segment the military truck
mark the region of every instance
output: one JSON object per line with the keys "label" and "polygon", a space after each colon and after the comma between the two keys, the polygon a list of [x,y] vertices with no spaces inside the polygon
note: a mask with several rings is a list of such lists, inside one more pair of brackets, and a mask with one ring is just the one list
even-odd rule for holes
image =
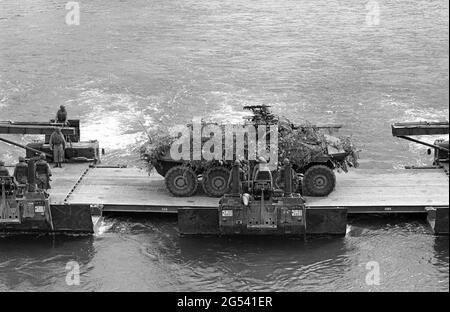
{"label": "military truck", "polygon": [[272,173],[266,162],[258,162],[253,169],[250,182],[241,179],[239,161],[236,161],[231,171],[230,186],[229,191],[220,200],[219,207],[217,213],[209,209],[200,209],[196,210],[186,209],[180,209],[178,213],[180,235],[200,235],[204,234],[229,235],[277,235],[300,236],[304,235],[306,230],[305,213],[305,202],[302,196],[294,191],[290,164],[287,158],[283,163],[283,170],[286,172],[283,189],[277,188],[273,181]]}
{"label": "military truck", "polygon": [[[324,126],[317,126],[308,124],[302,125],[294,125],[288,119],[277,116],[271,113],[268,105],[259,105],[255,106],[245,106],[244,109],[251,111],[251,115],[245,117],[245,124],[260,126],[278,125],[278,159],[289,158],[297,175],[296,185],[304,195],[315,196],[325,196],[332,192],[336,184],[336,178],[334,170],[341,168],[346,171],[348,166],[357,166],[357,153],[351,144],[345,148],[336,145],[332,148],[320,131],[324,128],[340,128],[340,125]],[[141,151],[142,158],[148,162],[150,169],[154,168],[161,176],[165,177],[165,184],[168,190],[175,196],[191,196],[195,194],[201,181],[202,189],[209,197],[222,197],[228,191],[228,181],[233,163],[237,156],[232,160],[195,161],[175,160],[170,157],[170,145],[173,140],[165,136],[158,144],[150,144]],[[247,177],[251,179],[249,172],[255,167],[255,161],[244,161],[247,172]],[[276,179],[278,169],[274,170],[273,175]],[[336,138],[333,142],[340,142]]]}
{"label": "military truck", "polygon": [[89,206],[85,207],[69,207],[64,204],[57,204],[45,190],[40,187],[36,173],[36,166],[35,159],[28,159],[27,168],[27,181],[24,185],[9,175],[0,175],[0,235],[33,234],[41,233],[56,234],[89,234],[93,233],[93,225],[91,208]]}

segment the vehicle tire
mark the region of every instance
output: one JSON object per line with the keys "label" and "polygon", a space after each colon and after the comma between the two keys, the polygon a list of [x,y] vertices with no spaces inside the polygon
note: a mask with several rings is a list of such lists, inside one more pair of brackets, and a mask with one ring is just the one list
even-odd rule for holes
{"label": "vehicle tire", "polygon": [[188,197],[194,195],[196,191],[198,186],[198,182],[197,175],[192,169],[181,165],[170,168],[165,176],[165,183],[167,188],[172,195],[179,197]]}
{"label": "vehicle tire", "polygon": [[230,175],[230,170],[224,167],[218,166],[208,169],[203,175],[203,189],[208,196],[215,197],[221,197],[227,192],[228,188],[228,183]]}
{"label": "vehicle tire", "polygon": [[317,197],[326,196],[334,190],[336,182],[336,177],[334,171],[328,167],[323,165],[315,165],[306,170],[304,175],[302,183],[304,195]]}

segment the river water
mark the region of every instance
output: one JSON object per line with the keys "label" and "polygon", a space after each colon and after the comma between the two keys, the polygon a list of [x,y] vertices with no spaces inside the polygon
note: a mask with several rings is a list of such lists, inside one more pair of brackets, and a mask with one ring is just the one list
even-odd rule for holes
{"label": "river water", "polygon": [[[138,165],[136,149],[144,138],[141,123],[149,128],[159,125],[183,124],[196,115],[235,116],[245,104],[271,104],[275,112],[293,120],[345,124],[342,134],[351,134],[361,149],[361,168],[399,168],[405,165],[430,164],[424,148],[393,138],[390,132],[391,122],[413,120],[448,120],[449,82],[449,6],[447,0],[381,0],[377,1],[349,0],[206,0],[100,0],[80,1],[80,25],[66,25],[66,0],[0,0],[0,120],[43,121],[53,117],[59,104],[66,104],[70,117],[82,119],[82,140],[98,139],[106,150],[105,163]],[[347,291],[416,290],[449,291],[449,239],[429,235],[424,221],[413,218],[360,217],[352,220],[346,237],[304,240],[254,239],[188,239],[178,237],[175,218],[166,216],[116,216],[106,218],[101,232],[93,237],[64,238],[32,237],[0,238],[0,290],[126,290],[204,290]],[[80,286],[69,286],[66,282],[66,263],[76,260],[80,266]],[[0,143],[0,156],[10,164],[23,152]],[[374,261],[379,265],[380,284],[372,285],[365,280]],[[36,138],[13,136],[16,141],[29,142]]]}

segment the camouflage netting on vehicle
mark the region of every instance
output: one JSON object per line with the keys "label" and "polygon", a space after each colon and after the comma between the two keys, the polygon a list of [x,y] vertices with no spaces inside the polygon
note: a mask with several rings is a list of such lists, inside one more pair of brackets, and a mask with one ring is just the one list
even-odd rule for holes
{"label": "camouflage netting on vehicle", "polygon": [[324,153],[324,148],[326,148],[326,141],[324,135],[312,127],[301,127],[301,128],[290,131],[279,136],[278,146],[279,154],[279,159],[283,159],[288,158],[292,164],[299,167],[303,167],[310,163],[316,157],[318,157]]}
{"label": "camouflage netting on vehicle", "polygon": [[151,138],[147,141],[141,146],[140,151],[141,159],[147,163],[147,168],[149,172],[153,169],[157,162],[159,160],[170,152],[170,146],[177,138],[168,134],[160,133],[151,133]]}
{"label": "camouflage netting on vehicle", "polygon": [[332,159],[336,167],[347,171],[348,166],[354,167],[358,167],[358,152],[349,136],[342,136],[338,138],[327,136],[316,127],[307,122],[306,123],[295,128],[283,132],[279,137],[278,147],[279,149],[279,159],[288,158],[294,166],[300,167],[304,167],[310,163],[316,158],[328,153],[327,148],[330,146],[339,151],[344,152],[349,155],[342,160]]}
{"label": "camouflage netting on vehicle", "polygon": [[[169,157],[171,145],[179,138],[168,134],[169,130],[167,129],[161,129],[148,134],[150,139],[141,146],[140,151],[141,159],[145,161],[147,169],[149,173],[158,165],[158,162]],[[196,170],[202,171],[214,166],[220,162],[218,161],[208,161],[204,160],[198,160],[184,161],[183,164]],[[190,151],[190,155],[192,155],[193,149],[192,139],[191,138]],[[185,125],[192,130],[192,124]],[[209,139],[207,138],[202,138],[203,143]],[[207,124],[205,123],[203,126]]]}
{"label": "camouflage netting on vehicle", "polygon": [[359,160],[359,151],[355,146],[353,142],[349,136],[340,136],[337,143],[331,144],[330,142],[330,145],[334,146],[336,149],[345,151],[348,154],[345,160],[345,162],[338,162],[337,165],[339,167],[346,171],[348,166],[357,168],[359,165],[358,158]]}
{"label": "camouflage netting on vehicle", "polygon": [[[314,126],[307,122],[301,125],[296,125],[295,129],[288,127],[279,128],[278,147],[280,161],[285,158],[289,158],[292,164],[297,167],[301,168],[312,162],[314,158],[327,154],[327,147],[331,147],[341,152],[345,152],[347,155],[343,160],[334,159],[332,160],[337,168],[347,171],[348,166],[354,167],[358,167],[358,152],[353,143],[350,137],[342,137],[336,138],[327,136]],[[168,130],[161,130],[150,134],[151,140],[143,145],[140,151],[141,157],[147,164],[147,168],[149,172],[164,158],[167,158],[170,153],[170,145],[178,138],[168,135]],[[185,165],[201,171],[218,164],[219,161],[196,160],[182,163]],[[231,161],[226,162],[231,167]],[[209,139],[204,138],[203,142]]]}

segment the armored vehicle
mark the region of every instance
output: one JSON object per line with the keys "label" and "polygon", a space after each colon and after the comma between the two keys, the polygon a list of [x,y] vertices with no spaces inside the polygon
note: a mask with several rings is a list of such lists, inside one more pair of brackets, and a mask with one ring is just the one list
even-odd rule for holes
{"label": "armored vehicle", "polygon": [[91,206],[68,206],[64,204],[55,203],[55,199],[51,200],[51,195],[41,188],[38,182],[39,177],[36,176],[36,166],[35,159],[29,159],[27,163],[27,182],[24,184],[9,175],[0,175],[0,235],[31,234],[41,233],[54,234],[90,234],[94,232]]}
{"label": "armored vehicle", "polygon": [[23,231],[49,231],[53,230],[52,218],[48,194],[42,190],[37,188],[35,181],[35,167],[34,160],[30,160],[28,164],[28,183],[24,185],[17,184],[12,177],[4,176],[0,176],[0,232]]}
{"label": "armored vehicle", "polygon": [[[272,173],[266,163],[262,162],[257,163],[251,172],[252,181],[241,180],[240,167],[239,161],[236,161],[231,171],[231,176],[229,182],[229,191],[220,200],[217,213],[211,210],[199,209],[195,211],[187,209],[181,209],[178,213],[180,234],[185,235],[200,235],[205,234],[228,235],[278,235],[301,236],[305,234],[305,202],[301,195],[293,192],[292,174],[285,175],[284,189],[277,189],[273,179]],[[288,173],[292,170],[289,161],[285,160],[283,168]]]}
{"label": "armored vehicle", "polygon": [[[305,202],[300,194],[292,192],[293,186],[292,175],[286,173],[285,178],[285,189],[277,189],[273,181],[272,173],[266,163],[259,163],[253,168],[252,180],[247,187],[248,193],[243,193],[246,188],[239,187],[240,181],[237,172],[236,165],[233,169],[232,174],[231,192],[224,195],[221,199],[219,207],[219,230],[220,234],[225,235],[247,234],[248,235],[303,235],[305,231],[304,212],[305,206]],[[292,170],[288,161],[284,163],[284,170],[288,171]]]}
{"label": "armored vehicle", "polygon": [[[326,126],[304,125],[295,125],[285,118],[279,117],[271,113],[268,105],[260,105],[256,106],[247,106],[243,108],[252,112],[251,116],[246,116],[244,124],[258,126],[278,125],[278,159],[290,158],[293,170],[297,173],[296,184],[304,195],[315,196],[326,196],[335,189],[336,179],[334,169],[341,168],[346,171],[348,165],[357,166],[357,155],[351,143],[344,148],[338,139],[333,140],[338,143],[332,147],[320,130],[324,128],[340,128],[339,125]],[[191,196],[196,193],[200,177],[203,190],[208,196],[217,197],[223,196],[228,190],[227,182],[229,178],[233,161],[240,158],[235,153],[233,160],[192,161],[186,160],[173,160],[170,155],[170,140],[166,136],[157,147],[151,145],[141,152],[143,157],[160,175],[164,176],[167,189],[175,196]],[[255,161],[249,161],[246,169],[250,170],[255,166]],[[252,178],[248,171],[246,176]],[[272,170],[275,176],[277,170]]]}

